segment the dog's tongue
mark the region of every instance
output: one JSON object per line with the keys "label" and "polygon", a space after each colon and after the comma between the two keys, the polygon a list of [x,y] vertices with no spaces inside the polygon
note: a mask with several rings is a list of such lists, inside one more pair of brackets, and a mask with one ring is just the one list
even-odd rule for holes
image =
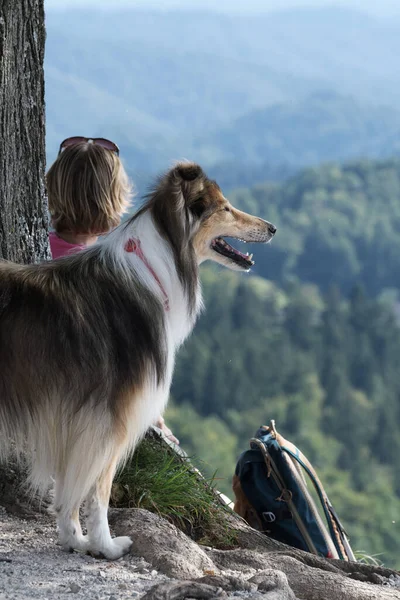
{"label": "dog's tongue", "polygon": [[249,253],[244,254],[235,248],[231,246],[230,245],[231,250],[236,254],[247,260],[252,260],[253,254],[249,254]]}
{"label": "dog's tongue", "polygon": [[245,254],[241,252],[237,249],[232,246],[228,243],[222,238],[217,238],[216,243],[217,243],[222,246],[229,250],[233,253],[241,257],[246,260],[252,260],[253,254],[249,255],[248,253]]}

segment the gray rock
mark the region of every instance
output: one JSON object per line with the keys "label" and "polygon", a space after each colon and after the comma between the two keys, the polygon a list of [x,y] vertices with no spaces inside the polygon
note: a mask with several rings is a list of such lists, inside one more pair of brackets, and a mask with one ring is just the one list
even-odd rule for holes
{"label": "gray rock", "polygon": [[258,590],[258,585],[249,581],[244,578],[224,575],[207,575],[197,580],[198,583],[204,583],[216,587],[220,587],[226,591],[239,591],[254,592]]}
{"label": "gray rock", "polygon": [[116,509],[110,512],[110,523],[117,535],[130,535],[133,541],[131,552],[137,556],[141,556],[152,565],[154,569],[168,576],[183,579],[196,579],[204,575],[204,570],[218,571],[212,561],[198,545],[173,525],[157,515],[141,509]]}
{"label": "gray rock", "polygon": [[243,577],[236,577],[228,575],[208,575],[191,582],[186,581],[162,583],[152,587],[150,591],[145,595],[143,600],[179,600],[185,598],[221,598],[232,597],[241,597],[250,600],[296,600],[295,596],[289,587],[287,579],[283,572],[269,569],[259,573],[247,580]]}
{"label": "gray rock", "polygon": [[257,584],[258,590],[267,595],[268,600],[295,600],[295,596],[289,585],[286,575],[281,571],[268,569],[258,573],[249,579],[249,582]]}
{"label": "gray rock", "polygon": [[68,590],[72,593],[77,593],[81,590],[81,586],[74,582],[70,584],[70,589]]}
{"label": "gray rock", "polygon": [[257,551],[239,548],[240,549],[228,550],[218,550],[214,549],[207,554],[222,571],[227,569],[235,571],[249,571],[250,573],[254,570],[264,570],[266,566],[266,560],[264,555]]}
{"label": "gray rock", "polygon": [[217,598],[222,599],[228,597],[226,593],[222,588],[197,582],[179,581],[158,584],[154,586],[143,596],[142,600],[184,600],[189,598],[192,599],[204,599],[204,600]]}

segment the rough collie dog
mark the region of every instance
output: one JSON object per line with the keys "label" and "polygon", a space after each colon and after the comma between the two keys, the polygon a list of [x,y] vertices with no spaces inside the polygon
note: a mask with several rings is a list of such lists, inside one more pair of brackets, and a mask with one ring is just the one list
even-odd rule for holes
{"label": "rough collie dog", "polygon": [[[50,478],[55,478],[54,506],[62,546],[116,559],[128,551],[131,543],[130,537],[111,538],[107,517],[110,489],[117,466],[127,457],[148,428],[164,410],[168,397],[176,350],[191,331],[202,304],[198,270],[199,264],[209,259],[233,269],[247,271],[253,264],[252,257],[236,250],[223,238],[227,236],[251,242],[269,242],[277,229],[269,223],[233,208],[215,183],[209,180],[198,165],[190,163],[180,163],[163,176],[137,213],[98,244],[76,255],[45,264],[24,266],[0,261],[0,451],[2,460],[12,451],[28,454],[32,465],[30,483],[37,488],[47,488]],[[83,535],[79,520],[79,507],[86,502],[87,535]]]}

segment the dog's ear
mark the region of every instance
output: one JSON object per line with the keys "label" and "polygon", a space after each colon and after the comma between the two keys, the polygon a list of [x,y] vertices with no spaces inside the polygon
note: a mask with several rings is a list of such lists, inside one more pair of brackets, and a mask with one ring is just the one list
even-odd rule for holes
{"label": "dog's ear", "polygon": [[204,184],[206,177],[200,166],[195,163],[185,162],[177,164],[172,170],[171,175],[175,185],[179,186],[182,196],[186,206],[191,206],[199,197],[204,189]]}
{"label": "dog's ear", "polygon": [[175,168],[176,175],[181,178],[185,182],[193,182],[197,179],[205,176],[200,166],[194,163],[187,162],[189,163],[179,163]]}

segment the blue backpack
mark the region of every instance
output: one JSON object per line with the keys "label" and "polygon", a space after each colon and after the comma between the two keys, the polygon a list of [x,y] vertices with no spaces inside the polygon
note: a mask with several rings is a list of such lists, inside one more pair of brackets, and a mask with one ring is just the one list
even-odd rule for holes
{"label": "blue backpack", "polygon": [[[296,446],[286,440],[276,431],[275,422],[271,421],[270,427],[262,426],[250,441],[250,449],[241,454],[237,464],[233,484],[236,499],[234,510],[244,518],[249,524],[273,538],[286,544],[321,556],[349,561],[356,560],[349,544],[346,534],[312,465]],[[305,473],[313,484],[322,509],[320,514],[307,486]]]}

